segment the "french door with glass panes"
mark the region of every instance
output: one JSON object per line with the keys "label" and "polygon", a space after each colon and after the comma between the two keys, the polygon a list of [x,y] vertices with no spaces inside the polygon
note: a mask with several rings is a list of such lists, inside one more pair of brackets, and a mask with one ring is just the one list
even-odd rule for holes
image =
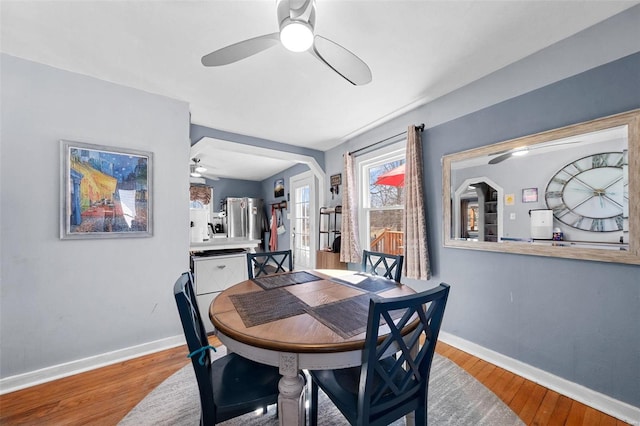
{"label": "french door with glass panes", "polygon": [[290,203],[291,245],[294,263],[294,270],[311,269],[315,267],[315,253],[317,228],[315,228],[316,220],[316,189],[315,178],[312,172],[307,172],[294,176],[290,180],[290,192],[291,196]]}

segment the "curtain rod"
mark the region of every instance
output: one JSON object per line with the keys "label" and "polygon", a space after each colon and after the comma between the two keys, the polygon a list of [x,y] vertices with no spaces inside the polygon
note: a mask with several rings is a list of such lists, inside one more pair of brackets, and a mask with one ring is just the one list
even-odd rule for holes
{"label": "curtain rod", "polygon": [[[368,149],[381,143],[383,143],[399,136],[403,135],[407,133],[407,131],[403,131],[403,132],[397,134],[376,142],[364,147],[358,149],[354,151],[349,152],[349,154],[355,154],[361,151]],[[421,132],[424,131],[425,125],[424,123],[419,124],[421,125],[416,126],[416,129],[420,130]]]}

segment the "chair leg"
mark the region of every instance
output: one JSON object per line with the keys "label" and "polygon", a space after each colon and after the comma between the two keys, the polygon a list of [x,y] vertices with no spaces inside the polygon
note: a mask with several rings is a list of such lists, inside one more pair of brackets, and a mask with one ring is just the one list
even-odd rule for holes
{"label": "chair leg", "polygon": [[419,406],[413,413],[414,420],[413,423],[416,426],[427,426],[427,413],[426,406]]}
{"label": "chair leg", "polygon": [[309,426],[317,426],[317,419],[318,397],[318,386],[316,382],[311,378],[311,402],[309,410]]}

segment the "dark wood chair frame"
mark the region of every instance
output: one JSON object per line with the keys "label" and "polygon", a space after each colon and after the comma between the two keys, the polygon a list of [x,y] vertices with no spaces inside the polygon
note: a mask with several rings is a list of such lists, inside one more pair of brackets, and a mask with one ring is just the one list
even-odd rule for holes
{"label": "dark wood chair frame", "polygon": [[385,253],[363,250],[362,265],[361,271],[367,273],[374,275],[380,275],[378,268],[384,267],[383,276],[399,283],[401,282],[402,271],[404,259],[404,255],[393,255]]}
{"label": "dark wood chair frame", "polygon": [[210,426],[241,415],[261,409],[265,413],[268,405],[277,403],[279,391],[278,384],[281,377],[278,368],[252,361],[233,353],[222,356],[212,362],[208,338],[204,328],[193,289],[193,279],[190,272],[185,272],[179,277],[174,286],[174,295],[187,343],[199,390],[201,410],[200,425]]}
{"label": "dark wood chair frame", "polygon": [[[309,372],[312,379],[311,388],[310,425],[316,426],[317,420],[318,387],[323,391],[352,425],[386,425],[414,411],[416,425],[426,425],[429,376],[436,344],[450,288],[447,284],[443,283],[433,289],[412,295],[380,300],[375,296],[370,303],[368,321],[362,366],[337,370],[315,370]],[[390,325],[390,332],[385,336],[379,336],[379,327],[383,321]],[[401,334],[404,328],[416,326],[406,337]],[[424,338],[424,343],[420,347],[420,338]],[[400,319],[394,323],[400,314]]]}
{"label": "dark wood chair frame", "polygon": [[[254,253],[247,253],[247,259],[248,275],[249,279],[257,278],[262,275],[269,275],[293,270],[293,265],[292,250],[281,250],[283,251],[278,251]],[[267,270],[268,265],[274,267],[274,271]]]}

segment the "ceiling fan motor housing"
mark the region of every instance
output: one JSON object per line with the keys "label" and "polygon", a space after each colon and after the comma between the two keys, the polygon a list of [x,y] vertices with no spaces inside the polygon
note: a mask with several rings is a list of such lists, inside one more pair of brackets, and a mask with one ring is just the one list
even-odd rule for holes
{"label": "ceiling fan motor housing", "polygon": [[295,0],[278,0],[277,9],[277,17],[280,30],[289,23],[295,21],[305,24],[311,27],[312,33],[315,27],[315,21],[316,17],[315,8],[315,1],[313,0],[298,1],[300,7],[296,9],[292,8],[296,2]]}

